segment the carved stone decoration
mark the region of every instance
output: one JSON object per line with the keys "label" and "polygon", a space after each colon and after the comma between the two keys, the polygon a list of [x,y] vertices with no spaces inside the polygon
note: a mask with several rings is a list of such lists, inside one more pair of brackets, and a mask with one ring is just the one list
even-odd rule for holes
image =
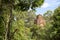
{"label": "carved stone decoration", "polygon": [[38,15],[37,16],[35,20],[34,19],[34,24],[38,25],[42,27],[44,27],[46,23],[45,20],[41,14],[40,14]]}

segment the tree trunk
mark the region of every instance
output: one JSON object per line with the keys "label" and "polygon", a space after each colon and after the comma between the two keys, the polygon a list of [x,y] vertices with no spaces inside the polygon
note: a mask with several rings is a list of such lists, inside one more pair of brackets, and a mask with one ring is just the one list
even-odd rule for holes
{"label": "tree trunk", "polygon": [[10,10],[9,8],[10,12],[8,22],[6,24],[6,29],[5,40],[11,40],[10,35],[11,37],[10,33],[11,34],[10,30],[12,18],[12,6],[10,6]]}
{"label": "tree trunk", "polygon": [[10,5],[10,15],[8,25],[7,35],[7,39],[10,40],[11,40],[10,35],[11,37],[10,32],[10,30],[12,18],[12,7]]}

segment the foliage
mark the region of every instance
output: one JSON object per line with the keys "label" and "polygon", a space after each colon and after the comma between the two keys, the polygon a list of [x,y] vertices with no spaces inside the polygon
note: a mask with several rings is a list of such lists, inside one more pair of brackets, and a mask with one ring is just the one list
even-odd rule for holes
{"label": "foliage", "polygon": [[60,21],[60,7],[57,8],[53,11],[48,10],[44,15],[43,15],[46,21],[46,25],[45,25],[44,29],[40,29],[42,28],[38,25],[34,24],[34,20],[36,16],[36,14],[33,14],[36,12],[33,10],[29,10],[31,7],[31,9],[35,9],[37,7],[41,6],[43,4],[44,0],[0,0],[0,40],[59,40],[60,38],[60,23],[59,25]]}
{"label": "foliage", "polygon": [[[34,18],[33,20],[34,16],[31,15],[34,15],[32,11],[32,14],[29,16],[28,12],[24,11],[25,12],[19,11],[20,12],[13,11],[14,17],[15,17],[12,23],[11,32],[13,33],[15,29],[19,30],[17,31],[12,39],[17,40],[30,40],[31,38],[30,26],[31,28],[33,24],[31,25],[30,22],[24,21],[27,20],[32,21],[32,24],[33,22]],[[30,16],[32,16],[31,20],[29,20],[30,18]],[[26,24],[29,23],[29,25]],[[18,13],[18,14],[17,15],[17,13]],[[28,18],[29,18],[29,19],[28,20]]]}
{"label": "foliage", "polygon": [[4,20],[2,16],[0,16],[0,40],[2,40],[4,35],[4,32],[5,24],[3,20]]}
{"label": "foliage", "polygon": [[59,7],[54,10],[53,19],[54,20],[53,27],[55,30],[53,31],[56,31],[56,35],[53,36],[53,39],[55,40],[59,40],[60,38],[59,34],[60,36],[60,30],[59,32],[60,28],[60,23],[59,25],[60,21],[60,7]]}
{"label": "foliage", "polygon": [[[19,22],[21,22],[22,21],[21,27],[20,26],[16,29],[20,31],[19,28],[21,29],[21,33],[22,33],[22,31],[24,31],[25,30],[25,27],[24,26],[25,25],[25,20],[28,18],[25,18],[25,14],[23,15],[22,13],[20,14],[17,13],[17,15],[15,15],[15,13],[13,13],[13,10],[15,11],[15,10],[17,10],[17,12],[20,10],[21,11],[24,12],[24,11],[27,11],[30,8],[32,9],[39,6],[43,4],[44,0],[38,0],[37,2],[36,0],[0,0],[0,13],[2,14],[1,16],[3,17],[4,20],[4,23],[5,23],[5,28],[3,28],[4,26],[2,26],[3,25],[3,22],[2,25],[1,25],[5,32],[5,34],[4,34],[4,40],[11,40],[12,37],[14,36],[15,37],[14,35],[15,31],[13,31],[13,30],[16,30],[13,27],[15,26],[12,26],[13,25],[12,23],[16,21],[16,23],[18,23],[20,25],[20,23]],[[17,40],[20,40],[19,37],[18,38]],[[15,17],[17,17],[17,20],[15,20],[16,18]],[[30,7],[30,5],[33,5]],[[22,30],[22,29],[24,29],[24,30]],[[25,34],[23,34],[25,36]],[[18,26],[18,25],[15,25]],[[19,20],[21,20],[19,21]],[[22,25],[22,24],[24,24]],[[13,30],[12,29],[13,28]],[[23,28],[21,29],[21,28]],[[27,29],[28,30],[28,28]],[[21,40],[23,40],[21,39]],[[18,16],[19,15],[19,16]],[[2,21],[2,20],[1,20]],[[18,21],[17,20],[18,20]],[[16,28],[16,27],[15,28]],[[18,33],[18,32],[17,32]],[[20,32],[19,32],[20,33]],[[24,33],[24,32],[23,32]],[[13,35],[13,36],[12,36]],[[22,37],[23,38],[23,37]],[[25,39],[25,38],[24,39]]]}
{"label": "foliage", "polygon": [[[47,35],[50,40],[59,40],[60,39],[60,36],[59,35],[60,35],[60,31],[59,31],[60,30],[60,27],[59,26],[60,26],[59,22],[60,22],[60,7],[57,8],[54,10],[54,13],[51,14],[51,15],[50,14],[48,15],[48,13],[44,14],[47,15],[47,17],[46,16],[43,16],[47,18],[46,20],[47,20],[47,24],[46,27],[48,30],[47,30],[48,31],[48,35]],[[50,15],[50,16],[49,15]]]}
{"label": "foliage", "polygon": [[13,8],[21,9],[22,11],[27,10],[30,8],[33,9],[35,9],[35,7],[38,7],[42,5],[44,1],[45,0],[17,0],[15,6],[18,6]]}

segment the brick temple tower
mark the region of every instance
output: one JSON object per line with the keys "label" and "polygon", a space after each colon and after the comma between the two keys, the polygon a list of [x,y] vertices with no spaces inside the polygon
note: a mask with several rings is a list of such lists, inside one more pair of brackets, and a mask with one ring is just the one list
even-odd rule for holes
{"label": "brick temple tower", "polygon": [[37,14],[36,20],[35,18],[34,24],[36,24],[42,27],[44,27],[46,23],[45,20],[41,14],[39,14],[38,16]]}

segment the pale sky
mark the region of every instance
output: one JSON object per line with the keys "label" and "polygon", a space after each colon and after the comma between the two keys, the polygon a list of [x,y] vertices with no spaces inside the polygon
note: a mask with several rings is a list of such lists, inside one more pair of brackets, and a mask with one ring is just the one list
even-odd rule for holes
{"label": "pale sky", "polygon": [[52,10],[52,11],[58,7],[59,5],[60,7],[60,0],[45,0],[44,4],[40,7],[36,8],[36,14],[39,15],[37,14],[42,14],[42,15],[48,10]]}

